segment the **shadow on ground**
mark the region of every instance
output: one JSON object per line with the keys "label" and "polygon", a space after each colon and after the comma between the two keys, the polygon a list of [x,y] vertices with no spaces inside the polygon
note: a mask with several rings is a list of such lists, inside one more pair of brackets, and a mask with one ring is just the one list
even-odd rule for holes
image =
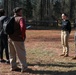
{"label": "shadow on ground", "polygon": [[48,71],[39,70],[41,71],[38,70],[34,71],[33,71],[29,73],[33,74],[37,75],[35,74],[42,75],[76,75],[76,71],[72,71],[64,72],[54,71],[46,70]]}
{"label": "shadow on ground", "polygon": [[[37,75],[76,75],[76,70],[71,71],[71,70],[66,72],[64,71],[59,72],[61,71],[57,71],[53,70],[55,71],[47,70],[43,69],[45,70],[33,70],[30,72],[29,73]],[[61,62],[60,63],[54,64],[28,64],[28,66],[33,66],[38,65],[36,66],[45,67],[43,66],[47,67],[45,66],[49,67],[51,66],[54,67],[64,67],[70,69],[68,68],[76,67],[76,63],[66,63],[68,64]]]}

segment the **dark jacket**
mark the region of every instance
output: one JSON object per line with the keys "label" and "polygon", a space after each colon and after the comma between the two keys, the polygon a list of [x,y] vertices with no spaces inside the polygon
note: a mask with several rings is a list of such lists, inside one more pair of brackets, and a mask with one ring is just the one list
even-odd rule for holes
{"label": "dark jacket", "polygon": [[0,19],[0,36],[1,36],[5,34],[3,31],[3,25],[4,21],[9,17],[5,16],[1,16]]}
{"label": "dark jacket", "polygon": [[[20,25],[20,19],[23,17],[17,17],[19,16],[15,17],[14,30],[14,34],[10,35],[9,37],[14,41],[24,41],[24,38],[23,40],[22,35]],[[25,33],[25,35],[26,35],[26,34]]]}
{"label": "dark jacket", "polygon": [[62,24],[62,28],[60,28],[64,31],[69,31],[70,34],[71,31],[71,24],[69,20],[65,20],[65,22],[63,19]]}

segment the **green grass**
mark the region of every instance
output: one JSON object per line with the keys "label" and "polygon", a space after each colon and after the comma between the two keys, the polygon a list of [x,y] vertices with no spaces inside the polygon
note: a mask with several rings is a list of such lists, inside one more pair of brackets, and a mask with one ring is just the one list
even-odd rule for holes
{"label": "green grass", "polygon": [[[70,57],[64,58],[65,57],[60,57],[59,55],[62,51],[62,47],[60,41],[60,31],[48,31],[44,32],[44,30],[42,34],[42,31],[39,31],[38,34],[40,35],[37,35],[37,31],[35,31],[34,34],[31,34],[31,32],[28,32],[29,35],[30,33],[30,37],[27,38],[26,46],[28,42],[28,40],[32,39],[31,40],[31,42],[29,41],[29,47],[26,48],[27,56],[27,61],[29,64],[29,65],[33,67],[34,66],[36,66],[37,70],[36,71],[37,73],[35,74],[44,75],[74,75],[76,74],[75,70],[76,72],[76,60],[72,60],[72,55],[73,57],[75,53],[74,50],[75,46],[74,48],[74,43],[73,34],[74,32],[71,33],[70,38],[69,44],[70,46],[70,51],[69,53]],[[54,34],[52,34],[52,32],[56,33]],[[47,35],[44,35],[45,32]],[[32,41],[34,43],[31,43]],[[30,47],[31,45],[31,49]],[[35,36],[32,36],[33,35]],[[35,39],[36,38],[38,39]]]}
{"label": "green grass", "polygon": [[[70,51],[69,52],[69,57],[62,57],[58,56],[62,53],[62,48],[60,38],[60,30],[38,30],[40,31],[36,30],[27,30],[27,38],[25,44],[26,48],[26,52],[27,56],[26,54],[27,59],[28,67],[32,68],[33,71],[31,72],[22,74],[17,72],[12,72],[14,73],[9,72],[9,68],[8,66],[6,67],[5,65],[1,66],[3,65],[0,65],[1,69],[0,67],[0,74],[5,75],[13,75],[11,74],[16,75],[76,75],[76,60],[72,60],[72,58],[75,54],[75,47],[74,40],[73,35],[74,37],[74,31],[71,32],[69,42]],[[6,69],[7,67],[7,70],[4,69]],[[3,67],[5,66],[5,68]],[[9,74],[6,74],[7,73]]]}

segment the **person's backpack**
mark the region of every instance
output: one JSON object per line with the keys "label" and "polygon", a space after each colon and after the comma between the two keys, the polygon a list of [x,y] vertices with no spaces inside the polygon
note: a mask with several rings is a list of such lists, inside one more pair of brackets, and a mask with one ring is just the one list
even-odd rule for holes
{"label": "person's backpack", "polygon": [[4,33],[8,35],[12,35],[14,32],[14,28],[15,18],[13,17],[9,18],[8,19],[4,21],[3,25],[3,29]]}
{"label": "person's backpack", "polygon": [[7,17],[6,16],[2,16],[1,18],[0,16],[0,37],[3,33],[3,25],[4,21]]}

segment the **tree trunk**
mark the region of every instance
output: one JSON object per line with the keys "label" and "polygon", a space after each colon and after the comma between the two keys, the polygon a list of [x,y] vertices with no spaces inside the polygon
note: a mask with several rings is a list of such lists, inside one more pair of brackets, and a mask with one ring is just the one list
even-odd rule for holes
{"label": "tree trunk", "polygon": [[8,16],[8,0],[4,0],[3,4],[4,2],[4,5],[5,12]]}

